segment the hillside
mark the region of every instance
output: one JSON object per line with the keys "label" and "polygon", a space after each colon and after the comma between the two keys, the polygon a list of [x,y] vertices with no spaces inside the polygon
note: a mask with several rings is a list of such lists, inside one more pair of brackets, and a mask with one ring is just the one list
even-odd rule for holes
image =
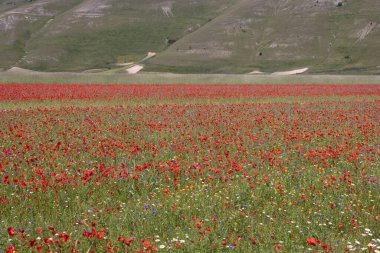
{"label": "hillside", "polygon": [[[155,71],[189,73],[248,73],[254,71],[273,72],[290,70],[300,68],[308,68],[308,73],[321,73],[380,74],[380,1],[363,0],[359,1],[351,0],[342,1],[326,0],[151,0],[0,0],[0,68],[7,69],[15,66],[40,71],[101,71],[111,69],[115,71],[125,71],[125,66],[132,62],[144,65],[144,71]],[[156,52],[155,57],[141,61],[149,52]]]}

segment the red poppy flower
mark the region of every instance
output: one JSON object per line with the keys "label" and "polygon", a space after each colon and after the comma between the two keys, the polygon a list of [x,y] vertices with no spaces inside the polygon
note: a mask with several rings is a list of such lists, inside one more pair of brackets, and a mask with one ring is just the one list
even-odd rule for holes
{"label": "red poppy flower", "polygon": [[315,246],[317,245],[317,240],[314,238],[312,237],[307,239],[307,243],[310,245]]}
{"label": "red poppy flower", "polygon": [[9,236],[14,236],[15,234],[15,232],[13,228],[12,227],[8,227],[7,231],[8,231]]}
{"label": "red poppy flower", "polygon": [[134,240],[134,238],[130,237],[131,238],[126,238],[125,237],[124,242],[128,247]]}
{"label": "red poppy flower", "polygon": [[150,247],[151,243],[148,241],[143,240],[142,243],[142,245],[146,248]]}

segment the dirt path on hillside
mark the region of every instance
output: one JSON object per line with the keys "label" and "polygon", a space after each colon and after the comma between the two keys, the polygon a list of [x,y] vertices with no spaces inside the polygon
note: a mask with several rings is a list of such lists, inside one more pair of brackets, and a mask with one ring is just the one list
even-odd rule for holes
{"label": "dirt path on hillside", "polygon": [[300,68],[302,69],[297,69],[289,71],[279,72],[275,72],[271,74],[273,75],[292,75],[301,74],[307,71],[309,69],[307,68]]}
{"label": "dirt path on hillside", "polygon": [[359,42],[365,39],[377,25],[377,23],[375,22],[369,22],[364,28],[358,31],[357,36],[358,38],[356,42],[355,43]]}
{"label": "dirt path on hillside", "polygon": [[136,65],[127,69],[126,70],[128,74],[136,74],[141,71],[144,67],[141,65]]}

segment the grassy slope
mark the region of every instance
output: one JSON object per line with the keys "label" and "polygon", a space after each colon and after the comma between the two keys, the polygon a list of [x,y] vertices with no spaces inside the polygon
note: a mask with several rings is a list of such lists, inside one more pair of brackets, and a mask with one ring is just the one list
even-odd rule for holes
{"label": "grassy slope", "polygon": [[[185,37],[166,51],[150,61],[152,70],[190,72],[202,72],[206,71],[217,73],[225,72],[240,73],[246,73],[257,69],[269,72],[279,71],[305,67],[310,67],[312,72],[345,72],[380,73],[379,64],[380,52],[378,42],[380,38],[380,17],[378,13],[380,9],[380,2],[374,2],[369,0],[348,2],[342,7],[336,7],[332,1],[321,1],[317,4],[313,1],[292,0],[288,1],[260,0],[256,1],[242,0],[239,3],[219,17],[194,33]],[[371,22],[376,26],[367,37],[361,41],[357,39],[359,31]]]}
{"label": "grassy slope", "polygon": [[[26,42],[26,56],[19,62],[18,66],[31,69],[54,71],[58,70],[77,71],[94,68],[110,68],[120,57],[124,57],[126,61],[135,61],[141,59],[150,51],[161,51],[165,49],[165,38],[181,38],[190,27],[196,28],[203,25],[207,20],[216,16],[223,11],[223,7],[227,7],[231,0],[197,0],[190,3],[186,0],[175,1],[171,6],[168,1],[146,0],[136,0],[124,1],[120,0],[110,1],[87,0],[73,8],[59,15],[37,32]],[[161,7],[169,6],[173,9],[174,17],[168,17],[163,14]],[[102,10],[101,5],[110,5]]]}
{"label": "grassy slope", "polygon": [[[30,2],[23,0],[6,1],[2,0],[0,2],[0,68],[8,68],[16,65],[27,53],[28,55],[27,43],[35,37],[37,32],[42,28],[53,18],[68,10],[80,2],[82,0],[69,0],[61,1],[57,0],[45,1],[36,1]],[[15,3],[13,4],[6,4],[8,3]]]}
{"label": "grassy slope", "polygon": [[[380,74],[380,51],[377,43],[380,39],[380,2],[368,0],[356,1],[346,1],[343,7],[336,7],[333,1],[327,0],[313,1],[291,0],[259,0],[255,1],[243,0],[195,0],[190,2],[186,0],[171,1],[157,0],[84,0],[52,1],[38,0],[28,3],[21,0],[14,0],[15,5],[5,5],[8,1],[0,0],[0,30],[5,21],[12,19],[13,28],[0,33],[0,69],[15,66],[42,71],[80,71],[88,69],[104,69],[113,68],[115,63],[122,58],[127,62],[140,60],[150,51],[159,52],[158,56],[148,62],[145,70],[187,73],[246,73],[256,70],[269,72],[290,70],[296,68],[309,67],[312,73],[343,73]],[[372,31],[362,40],[358,42],[358,35],[371,21],[374,25]],[[171,6],[174,13],[174,17],[166,17],[160,7]],[[181,39],[167,49],[164,42],[166,37]],[[101,5],[110,5],[104,9]],[[187,32],[191,27],[193,32]]]}

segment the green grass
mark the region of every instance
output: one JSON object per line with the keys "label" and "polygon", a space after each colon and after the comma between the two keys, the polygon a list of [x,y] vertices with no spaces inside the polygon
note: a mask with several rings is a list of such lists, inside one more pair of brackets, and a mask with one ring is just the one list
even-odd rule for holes
{"label": "green grass", "polygon": [[380,84],[380,76],[352,75],[304,75],[282,76],[260,75],[237,75],[215,74],[191,74],[183,75],[179,74],[157,73],[140,73],[136,75],[119,74],[69,73],[38,73],[33,74],[0,72],[0,84],[20,83],[23,84],[35,83],[56,84],[78,84],[82,83],[87,84]]}

